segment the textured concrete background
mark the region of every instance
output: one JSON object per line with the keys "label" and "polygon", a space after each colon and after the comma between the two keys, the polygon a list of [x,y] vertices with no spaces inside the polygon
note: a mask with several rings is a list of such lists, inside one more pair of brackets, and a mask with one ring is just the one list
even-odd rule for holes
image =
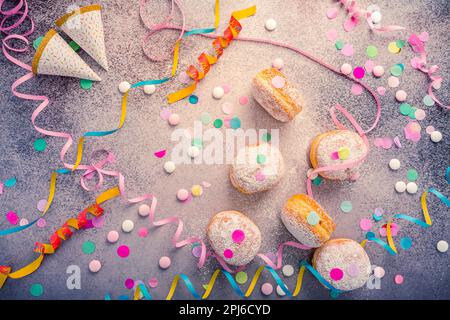
{"label": "textured concrete background", "polygon": [[[218,211],[230,209],[240,210],[253,219],[263,233],[262,252],[275,251],[278,243],[292,239],[277,216],[285,200],[294,193],[305,192],[304,178],[308,167],[307,154],[310,141],[315,135],[333,128],[327,109],[337,102],[345,105],[363,125],[373,122],[374,105],[369,95],[354,96],[350,94],[351,83],[304,58],[282,49],[263,45],[234,42],[198,87],[199,104],[194,106],[183,100],[171,107],[182,116],[181,126],[189,127],[206,110],[213,116],[224,117],[220,109],[223,102],[233,102],[244,128],[281,128],[281,150],[285,157],[288,172],[278,187],[266,193],[250,196],[241,195],[229,184],[226,166],[180,165],[174,175],[168,176],[162,170],[163,160],[154,158],[153,151],[172,146],[170,139],[171,128],[158,117],[161,107],[166,106],[165,95],[181,86],[178,81],[162,85],[151,98],[138,89],[130,95],[126,124],[121,131],[109,137],[87,139],[86,160],[94,150],[105,148],[115,153],[118,160],[114,167],[123,171],[130,196],[152,191],[159,198],[157,217],[181,216],[185,223],[184,235],[203,235],[208,219]],[[199,271],[189,249],[174,250],[169,243],[174,227],[151,229],[148,238],[139,238],[136,231],[148,222],[137,216],[137,206],[127,206],[117,199],[106,204],[105,227],[79,232],[62,246],[54,256],[47,257],[39,270],[25,279],[8,281],[0,292],[0,299],[30,299],[29,289],[32,283],[42,283],[45,289],[41,299],[102,299],[107,292],[114,298],[122,294],[132,294],[122,285],[127,277],[146,281],[155,276],[161,284],[151,292],[157,298],[165,298],[172,276],[183,271],[199,289],[207,280],[217,266],[213,261]],[[443,172],[449,164],[449,144],[448,127],[450,115],[437,107],[426,107],[427,116],[421,126],[433,125],[444,134],[444,141],[434,145],[424,131],[421,142],[413,143],[403,138],[402,130],[408,120],[400,115],[391,88],[381,100],[383,107],[381,124],[368,138],[401,135],[403,149],[380,150],[374,147],[362,169],[362,179],[353,183],[324,183],[314,191],[317,198],[337,221],[334,237],[347,237],[359,241],[364,237],[358,222],[378,206],[390,213],[403,212],[420,218],[419,194],[432,185],[448,196],[450,190],[443,180]],[[123,80],[134,82],[166,76],[170,70],[170,63],[151,63],[144,58],[140,44],[146,31],[138,17],[137,1],[101,1],[110,69],[107,74],[82,51],[81,55],[104,80],[88,91],[81,90],[77,79],[41,76],[21,87],[20,91],[47,94],[52,102],[36,121],[41,127],[71,132],[76,139],[85,131],[115,129],[119,119],[121,98],[116,86]],[[411,68],[409,61],[413,55],[409,47],[396,56],[387,52],[387,43],[407,36],[407,32],[380,36],[370,33],[363,22],[350,34],[342,30],[343,13],[333,22],[324,17],[330,1],[254,1],[222,1],[221,30],[225,27],[231,12],[253,4],[257,5],[257,15],[243,21],[243,35],[274,39],[295,45],[337,66],[347,61],[354,65],[364,65],[366,45],[375,44],[379,49],[378,61],[386,67],[401,61],[407,66],[401,84],[413,105],[421,107],[426,87],[425,76]],[[50,171],[60,167],[58,153],[64,141],[47,137],[48,147],[43,154],[33,151],[33,141],[40,136],[31,125],[30,117],[37,104],[12,97],[9,86],[24,72],[1,56],[0,115],[0,180],[16,175],[18,184],[0,196],[1,216],[11,210],[30,220],[37,215],[36,202],[46,197]],[[437,240],[449,239],[449,210],[431,195],[430,204],[433,226],[427,230],[401,221],[399,236],[410,236],[414,247],[393,257],[375,244],[368,244],[367,251],[373,264],[383,266],[386,271],[379,290],[362,289],[343,295],[341,299],[450,299],[449,255],[436,252]],[[46,216],[47,226],[43,228],[34,227],[15,235],[0,238],[0,263],[17,269],[36,258],[32,250],[35,241],[46,241],[55,228],[93,201],[95,196],[80,189],[78,173],[59,177],[54,204]],[[401,24],[417,32],[427,31],[431,34],[427,46],[429,61],[440,66],[445,79],[450,71],[449,44],[450,3],[446,0],[380,1],[384,24]],[[291,123],[282,125],[274,120],[252,101],[245,108],[238,105],[238,96],[249,93],[251,77],[278,56],[285,60],[285,74],[298,84],[306,102],[305,110]],[[31,40],[45,33],[71,4],[86,5],[93,1],[44,1],[32,0],[29,8],[38,28]],[[213,1],[185,0],[188,29],[213,26]],[[130,245],[131,253],[128,259],[118,259],[115,246],[105,241],[108,230],[118,229],[125,218],[135,220],[135,231],[130,234],[120,233],[120,243]],[[181,47],[180,71],[192,62],[202,50],[210,46],[210,40],[191,36]],[[213,183],[203,196],[187,204],[179,204],[175,198],[176,190],[205,180]],[[392,185],[399,179],[405,180],[407,168],[415,168],[420,172],[419,191],[416,195],[396,194]],[[326,40],[325,32],[335,27],[341,39],[355,46],[355,56],[347,59]],[[306,274],[301,299],[329,299],[328,293],[310,274]],[[82,290],[66,289],[66,268],[73,264],[80,265]],[[169,8],[169,1],[151,1],[148,12],[157,23]],[[237,298],[222,278],[211,297],[228,300]],[[232,92],[219,102],[211,98],[212,88],[223,83],[232,84]],[[167,32],[156,38],[153,47],[171,48],[175,33]],[[288,249],[284,261],[293,264],[300,259],[309,257],[312,253]],[[90,257],[82,253],[81,246],[85,240],[95,241],[97,249]],[[173,260],[173,267],[163,272],[158,267],[158,259],[168,254]],[[97,275],[88,272],[88,262],[95,258],[103,262],[103,268]],[[397,172],[391,172],[386,163],[393,157],[399,158],[404,166]],[[278,22],[278,28],[269,34],[264,28],[264,21],[271,16]],[[353,201],[353,212],[344,215],[338,207],[343,200]],[[365,79],[372,87],[387,86],[387,75],[378,81],[369,76]],[[439,93],[443,101],[450,101],[449,82],[445,81]],[[394,285],[393,278],[397,273],[406,277],[403,286]],[[191,299],[187,291],[182,285],[174,297]],[[257,258],[247,269],[250,276],[261,262]],[[0,228],[10,227],[5,218],[0,218]],[[286,279],[287,287],[294,288],[295,278]],[[24,61],[31,61],[31,53],[20,57]],[[251,298],[263,298],[257,289]],[[115,182],[109,179],[106,183],[111,187]],[[369,1],[359,1],[363,8]]]}

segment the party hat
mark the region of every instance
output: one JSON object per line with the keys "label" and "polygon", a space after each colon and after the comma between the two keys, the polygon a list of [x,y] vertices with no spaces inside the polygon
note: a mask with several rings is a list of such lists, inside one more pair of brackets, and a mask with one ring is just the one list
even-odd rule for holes
{"label": "party hat", "polygon": [[91,5],[79,8],[63,16],[55,22],[57,26],[58,26],[73,40],[107,71],[108,69],[108,65],[105,46],[103,25],[101,15],[101,5],[95,4],[97,5]]}
{"label": "party hat", "polygon": [[32,62],[32,70],[34,74],[55,75],[87,79],[95,81],[101,81],[101,79],[78,55],[54,29],[50,29],[44,37],[36,52]]}

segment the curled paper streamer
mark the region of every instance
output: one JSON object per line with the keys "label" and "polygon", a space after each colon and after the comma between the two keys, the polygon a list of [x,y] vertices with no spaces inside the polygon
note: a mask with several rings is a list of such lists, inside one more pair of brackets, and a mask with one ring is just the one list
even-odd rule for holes
{"label": "curled paper streamer", "polygon": [[[205,290],[202,295],[197,291],[188,276],[184,274],[177,274],[172,281],[169,291],[165,299],[171,301],[181,280],[185,285],[189,292],[195,299],[204,300],[209,297],[213,289],[219,275],[223,274],[233,290],[234,293],[241,298],[247,298],[251,296],[261,275],[264,270],[268,271],[277,284],[288,297],[295,297],[299,295],[301,291],[303,282],[303,277],[306,270],[309,270],[316,279],[336,296],[339,294],[346,292],[335,288],[326,280],[321,276],[319,272],[315,269],[306,261],[300,261],[296,284],[294,291],[291,292],[286,286],[275,270],[269,266],[260,266],[253,276],[246,291],[242,291],[232,275],[227,270],[218,269],[213,273]],[[143,298],[147,300],[151,300],[153,299],[144,284],[139,284],[136,288],[133,297],[134,300],[139,300],[142,293]],[[106,295],[109,299],[110,295]]]}
{"label": "curled paper streamer", "polygon": [[103,210],[100,206],[100,204],[116,197],[120,194],[119,188],[115,187],[104,192],[97,197],[95,204],[91,205],[78,214],[76,218],[70,218],[50,236],[50,244],[36,242],[34,252],[39,253],[39,256],[34,261],[18,270],[11,272],[12,268],[8,266],[0,266],[0,288],[2,287],[7,278],[16,279],[25,277],[36,271],[40,266],[45,256],[45,255],[54,254],[55,252],[65,240],[69,239],[73,234],[72,229],[77,230],[85,228],[90,220],[87,219],[87,214],[89,213],[97,218],[103,214]]}
{"label": "curled paper streamer", "polygon": [[[429,188],[428,190],[423,192],[421,196],[421,206],[424,220],[419,219],[408,215],[402,214],[395,214],[392,219],[388,221],[386,231],[387,243],[380,239],[374,236],[367,237],[368,241],[374,242],[382,247],[392,255],[397,255],[398,253],[391,231],[391,224],[393,219],[398,219],[405,220],[409,222],[413,223],[423,228],[427,228],[432,225],[432,221],[429,212],[427,202],[427,196],[429,193],[433,194],[443,203],[450,208],[450,200],[434,188]],[[445,174],[446,181],[450,184],[450,167],[448,167]]]}

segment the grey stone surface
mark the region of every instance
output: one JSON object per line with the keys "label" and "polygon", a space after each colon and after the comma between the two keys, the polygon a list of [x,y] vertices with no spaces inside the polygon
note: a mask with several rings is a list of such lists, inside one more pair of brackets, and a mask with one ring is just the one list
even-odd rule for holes
{"label": "grey stone surface", "polygon": [[[181,126],[189,127],[205,110],[215,117],[223,117],[220,107],[226,101],[233,102],[244,128],[280,128],[281,151],[285,156],[287,173],[282,183],[276,188],[263,194],[248,196],[238,193],[229,183],[227,166],[180,165],[172,176],[167,176],[162,169],[163,161],[154,157],[153,151],[174,146],[169,137],[173,130],[158,117],[162,106],[167,106],[164,95],[181,87],[177,81],[162,85],[152,97],[146,96],[139,89],[130,94],[127,118],[124,128],[109,137],[87,139],[85,154],[88,162],[93,150],[108,149],[118,157],[114,167],[124,174],[129,196],[150,192],[158,197],[157,218],[179,215],[185,223],[184,235],[203,235],[209,218],[218,211],[233,209],[246,213],[260,228],[263,235],[262,252],[275,251],[278,243],[292,239],[279,219],[279,209],[291,194],[305,192],[304,177],[309,166],[307,155],[309,143],[314,136],[333,127],[327,109],[340,102],[366,127],[374,120],[374,103],[369,95],[354,96],[350,94],[351,83],[304,58],[280,48],[235,41],[198,87],[199,104],[193,106],[184,100],[170,107],[182,116]],[[186,273],[199,290],[217,266],[213,261],[199,271],[189,249],[173,249],[169,242],[175,227],[151,229],[147,238],[139,238],[136,231],[148,223],[137,215],[137,206],[129,206],[116,199],[106,204],[105,227],[78,232],[52,256],[48,256],[38,271],[26,278],[8,281],[0,291],[0,299],[34,299],[28,292],[32,283],[42,283],[45,292],[39,299],[103,299],[106,293],[114,298],[132,293],[123,286],[127,277],[147,282],[153,276],[159,280],[159,286],[151,291],[155,298],[163,299],[175,274]],[[422,123],[422,139],[417,144],[404,140],[402,131],[408,120],[400,114],[390,88],[382,100],[382,118],[379,126],[368,138],[401,135],[403,147],[383,150],[374,147],[362,168],[362,178],[356,182],[335,183],[327,182],[314,188],[316,198],[336,220],[337,228],[333,237],[346,237],[361,241],[365,235],[359,228],[360,218],[369,217],[374,208],[383,207],[389,216],[398,212],[420,217],[419,193],[432,185],[447,196],[450,190],[442,175],[449,164],[449,113],[437,107],[425,107],[428,116]],[[20,91],[46,94],[52,102],[36,121],[40,127],[72,133],[75,139],[87,130],[108,130],[116,127],[119,119],[121,97],[116,86],[122,81],[134,82],[166,76],[170,71],[170,61],[152,64],[143,56],[141,43],[146,31],[139,18],[137,1],[101,1],[110,69],[107,74],[82,51],[82,56],[104,80],[88,91],[81,90],[77,79],[41,76],[20,87]],[[407,31],[388,35],[374,35],[363,22],[350,34],[342,30],[343,14],[331,22],[324,15],[331,1],[222,1],[221,30],[225,27],[231,11],[253,4],[257,5],[257,15],[243,21],[242,35],[274,39],[292,44],[322,58],[337,67],[347,61],[354,65],[364,65],[366,45],[375,44],[379,49],[378,61],[386,67],[402,61],[407,66],[400,85],[409,95],[408,99],[414,106],[421,107],[426,90],[426,77],[412,69],[408,61],[414,56],[408,47],[396,56],[387,52],[387,43],[407,36]],[[48,146],[44,153],[34,152],[33,141],[40,136],[31,125],[31,114],[38,104],[18,99],[11,94],[10,85],[25,72],[1,56],[0,115],[0,180],[16,175],[18,184],[0,195],[0,228],[9,227],[4,216],[10,209],[30,220],[37,216],[36,203],[47,196],[47,186],[51,171],[60,167],[59,151],[63,144],[62,139],[46,138]],[[399,237],[410,236],[413,242],[412,248],[394,257],[375,244],[368,244],[366,248],[373,264],[384,267],[386,273],[379,290],[364,288],[342,295],[341,299],[450,299],[449,255],[436,252],[436,243],[442,239],[449,241],[449,209],[430,195],[430,211],[434,225],[427,230],[401,221]],[[0,264],[18,268],[37,258],[32,249],[35,241],[47,241],[52,231],[93,201],[95,194],[81,190],[78,173],[59,177],[54,204],[46,216],[47,227],[33,227],[21,233],[0,238]],[[427,42],[428,61],[439,66],[445,79],[450,72],[449,41],[450,6],[448,0],[379,1],[385,24],[399,24],[417,32],[428,31],[431,39]],[[271,118],[252,100],[248,106],[238,106],[238,96],[250,93],[250,78],[278,56],[285,60],[284,72],[293,81],[298,82],[307,107],[292,123],[282,125]],[[45,33],[71,4],[86,5],[92,1],[48,1],[32,0],[29,11],[38,26],[31,40]],[[213,26],[213,1],[185,0],[188,29]],[[181,47],[180,71],[192,63],[201,51],[210,46],[210,40],[195,36],[185,40]],[[204,180],[213,183],[203,196],[187,204],[178,203],[174,195],[180,187],[188,188]],[[419,191],[416,195],[396,194],[392,185],[399,180],[405,180],[408,167],[419,170]],[[310,274],[306,274],[300,299],[329,299],[329,294]],[[347,59],[326,40],[325,32],[334,27],[341,38],[355,47],[355,56]],[[113,229],[120,231],[119,243],[130,245],[131,255],[126,259],[117,258],[116,246],[106,243],[106,233]],[[65,268],[74,264],[81,267],[82,290],[67,290]],[[210,298],[217,299],[236,299],[225,279],[220,279]],[[149,6],[150,17],[156,24],[169,8],[169,1],[154,1]],[[151,47],[170,51],[176,32],[163,32]],[[211,98],[212,88],[223,83],[231,83],[233,91],[220,101]],[[284,260],[291,264],[311,256],[312,252],[287,249]],[[444,141],[433,144],[424,130],[427,125],[432,125],[444,134]],[[80,249],[86,239],[96,242],[96,252],[86,256]],[[165,271],[158,269],[158,259],[165,254],[172,258],[172,267]],[[120,229],[123,219],[135,220],[135,232],[123,234]],[[97,275],[88,272],[88,264],[94,258],[102,262],[103,268]],[[438,94],[441,101],[450,101],[449,83],[446,79]],[[402,168],[396,172],[390,171],[386,163],[393,157],[402,160]],[[278,22],[278,28],[270,33],[264,29],[264,21],[271,16]],[[364,78],[372,87],[387,86],[387,75],[379,80],[368,77]],[[346,215],[339,208],[342,200],[352,200],[354,210]],[[192,299],[184,287],[180,286],[174,298]],[[262,262],[257,258],[247,269],[250,276]],[[256,289],[252,298],[279,299],[274,293],[267,298]],[[402,274],[406,281],[400,286],[393,283],[395,274]],[[19,56],[22,61],[31,62],[32,50]],[[295,276],[285,280],[290,289],[295,286]],[[72,149],[67,158],[73,161],[75,153]],[[107,186],[115,185],[113,179],[107,179]],[[267,273],[261,279],[273,282]],[[358,1],[363,8],[369,1]]]}

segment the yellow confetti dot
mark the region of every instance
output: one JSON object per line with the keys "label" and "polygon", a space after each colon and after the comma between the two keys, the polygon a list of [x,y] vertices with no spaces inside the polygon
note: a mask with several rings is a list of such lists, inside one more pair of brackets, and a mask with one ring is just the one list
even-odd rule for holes
{"label": "yellow confetti dot", "polygon": [[196,197],[200,197],[203,193],[203,189],[201,185],[194,185],[193,187],[192,185],[191,191],[192,195]]}
{"label": "yellow confetti dot", "polygon": [[400,53],[401,49],[401,48],[398,47],[396,42],[390,42],[388,46],[388,49],[390,53],[396,54]]}
{"label": "yellow confetti dot", "polygon": [[350,149],[347,147],[341,147],[338,151],[339,158],[340,160],[344,160],[348,159],[348,158],[350,154]]}

